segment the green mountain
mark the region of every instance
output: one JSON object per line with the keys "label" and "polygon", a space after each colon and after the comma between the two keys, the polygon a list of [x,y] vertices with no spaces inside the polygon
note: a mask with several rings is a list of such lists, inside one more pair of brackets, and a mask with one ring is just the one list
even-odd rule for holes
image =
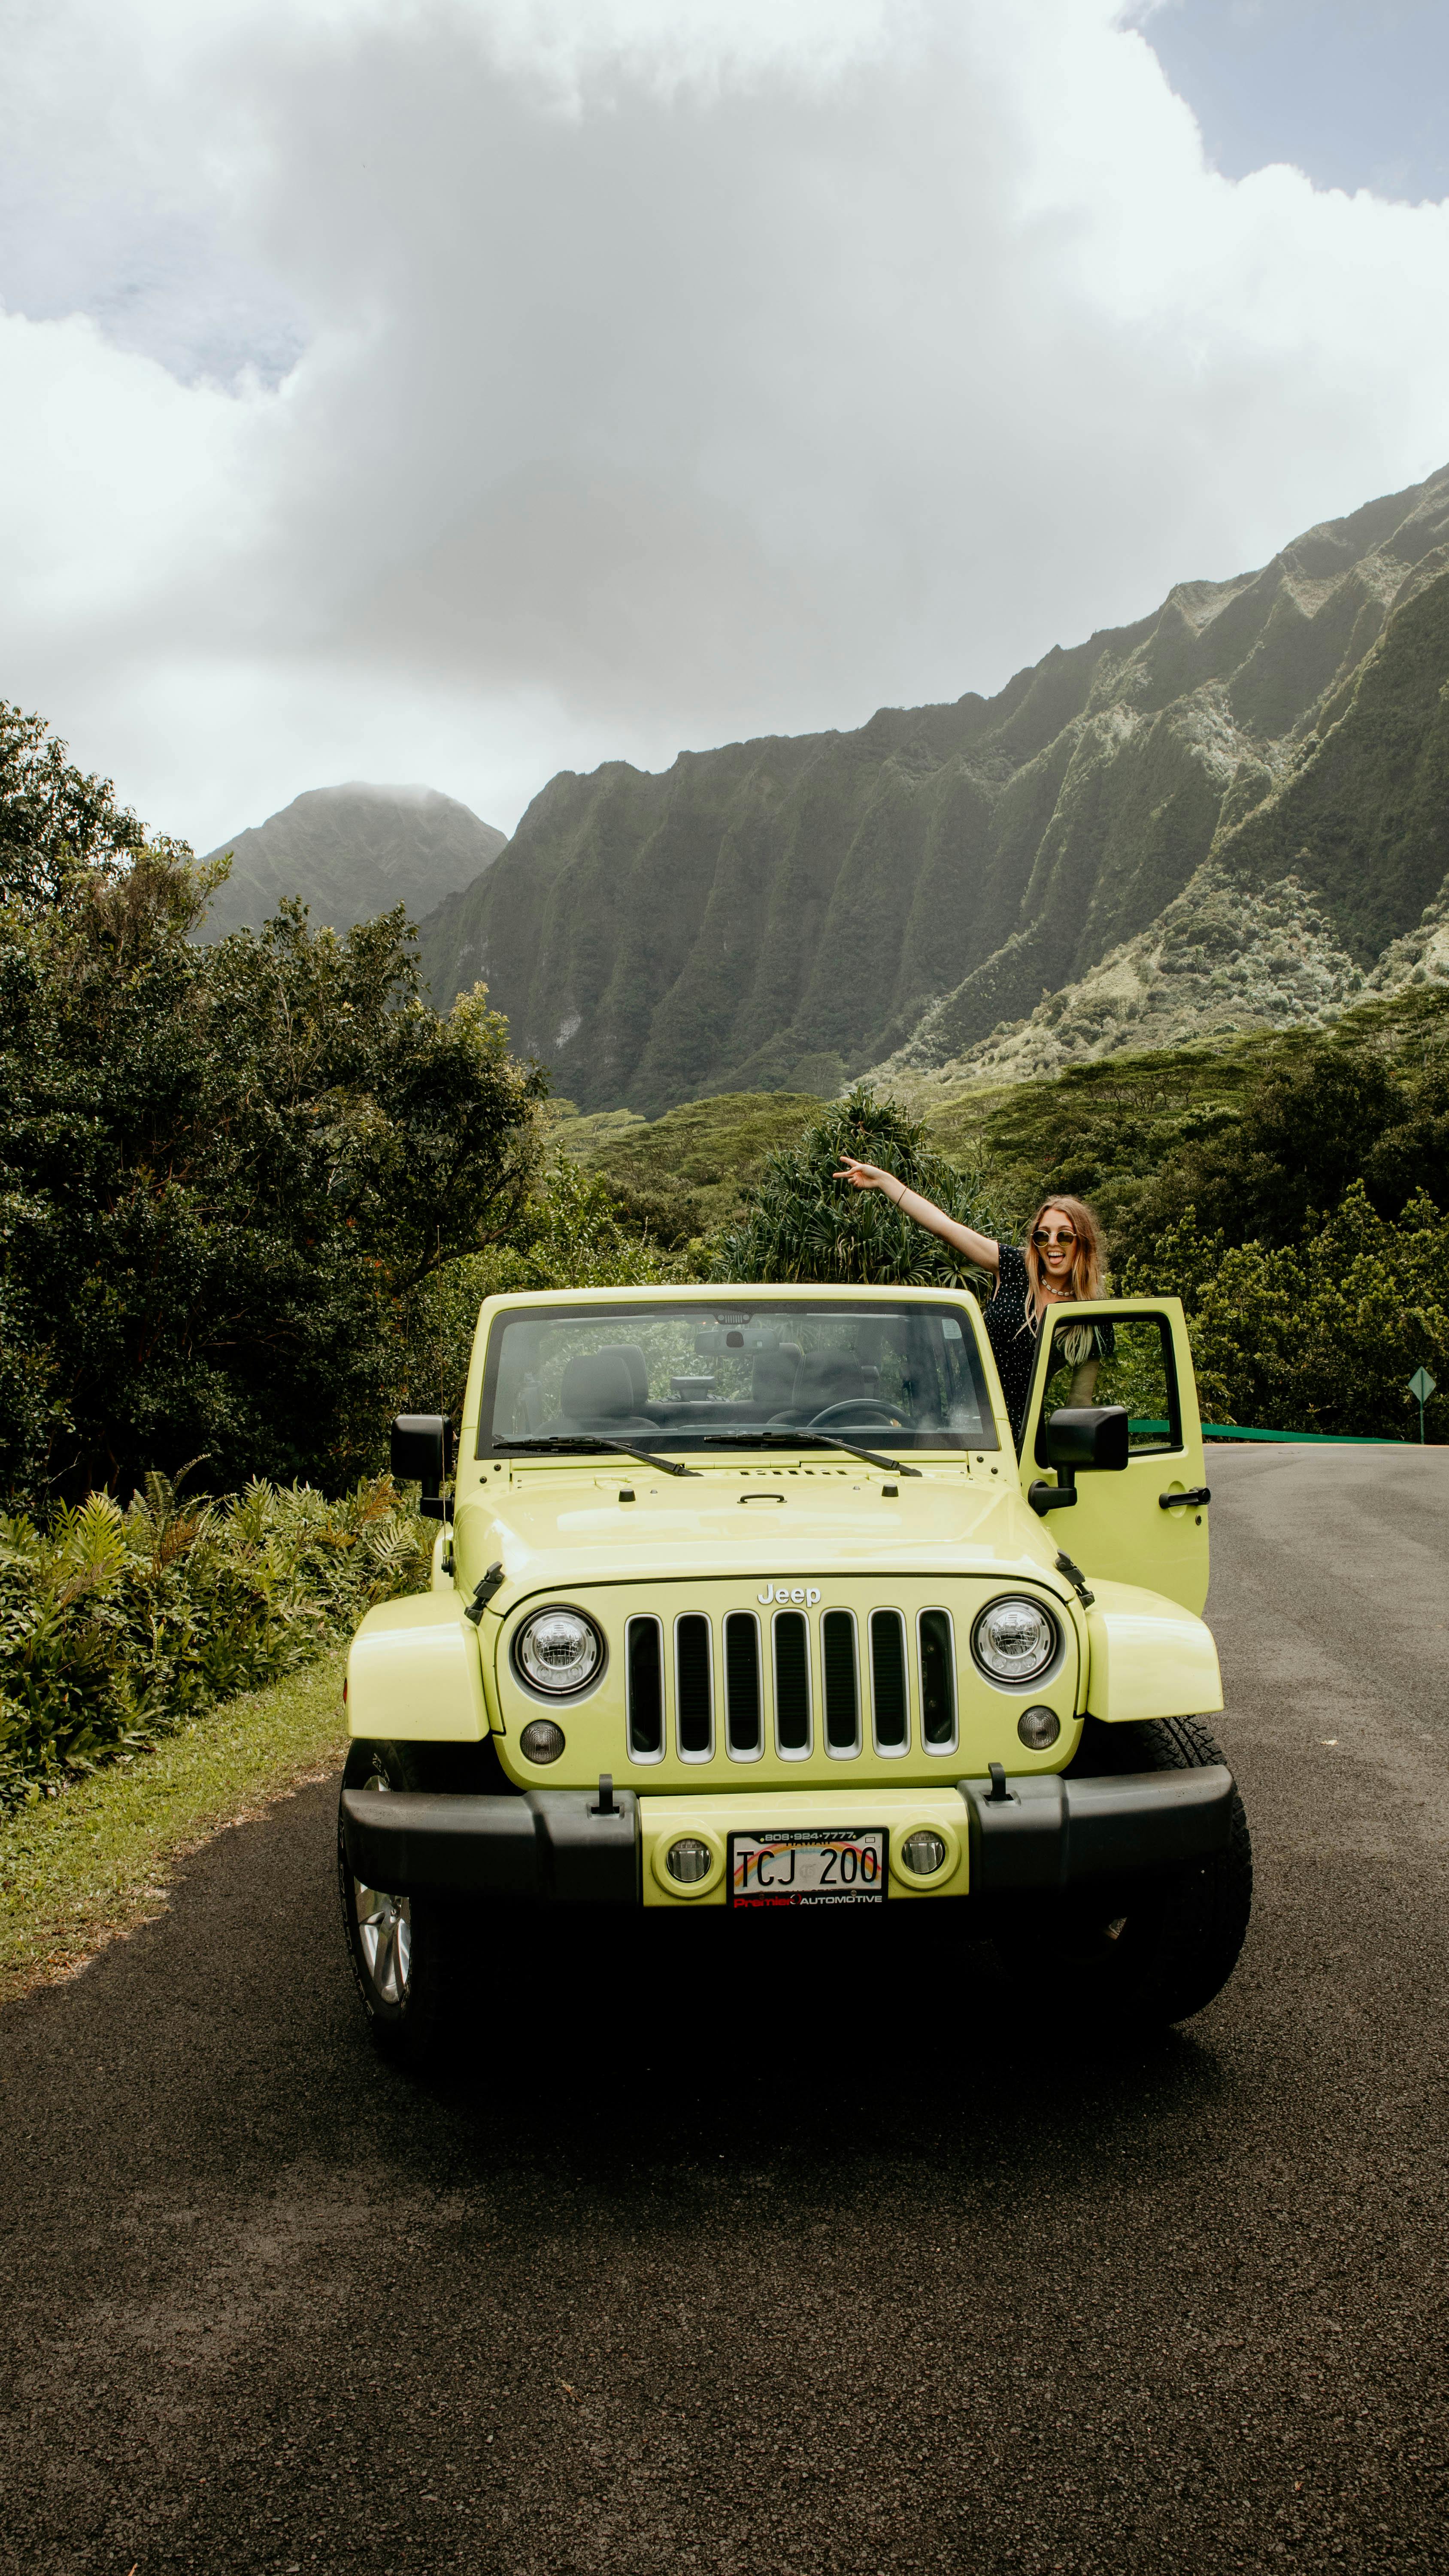
{"label": "green mountain", "polygon": [[216,894],[199,936],[209,942],[241,926],[260,927],[286,896],[301,896],[315,920],[341,930],[404,902],[414,917],[432,910],[455,888],[479,881],[505,844],[505,835],[481,821],[464,804],[426,787],[353,784],[306,792],[261,825],[244,830],[210,856],[232,855],[232,873]]}
{"label": "green mountain", "polygon": [[[1176,997],[1189,1027],[1206,1007],[1223,1030],[1331,1017],[1397,955],[1405,973],[1434,971],[1433,910],[1449,867],[1449,468],[1416,487],[1307,532],[1256,573],[1178,586],[1154,615],[1046,656],[992,699],[878,713],[857,732],[759,740],[681,757],[660,776],[617,763],[550,781],[487,876],[448,900],[422,925],[423,960],[437,1004],[482,975],[521,1048],[539,1054],[583,1112],[625,1107],[647,1114],[723,1091],[829,1092],[863,1069],[970,1076],[976,1051],[1020,1033],[1059,996],[1069,1027],[1016,1050],[1012,1074],[1178,1035],[1178,1020],[1143,1029],[1150,994],[1186,975]],[[1084,998],[1083,980],[1144,937],[1146,948]]]}

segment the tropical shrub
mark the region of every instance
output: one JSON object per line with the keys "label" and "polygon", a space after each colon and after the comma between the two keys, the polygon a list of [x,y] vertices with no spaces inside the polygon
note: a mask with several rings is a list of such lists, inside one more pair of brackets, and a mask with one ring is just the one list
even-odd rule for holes
{"label": "tropical shrub", "polygon": [[629,1230],[605,1179],[560,1154],[518,1216],[511,1239],[484,1252],[442,1263],[421,1283],[407,1305],[405,1320],[405,1381],[411,1400],[423,1408],[457,1415],[463,1397],[479,1308],[487,1296],[573,1287],[629,1287],[656,1284],[685,1276],[680,1260],[661,1254],[648,1240]]}
{"label": "tropical shrub", "polygon": [[864,1084],[825,1111],[797,1142],[772,1153],[747,1196],[744,1219],[715,1238],[708,1275],[718,1279],[953,1285],[978,1283],[979,1276],[961,1253],[903,1216],[892,1200],[879,1191],[858,1191],[835,1177],[843,1153],[882,1166],[957,1219],[995,1237],[1004,1230],[988,1204],[979,1172],[965,1172],[928,1147],[924,1126],[894,1101],[878,1099]]}
{"label": "tropical shrub", "polygon": [[242,931],[204,948],[190,938],[216,879],[173,843],[148,843],[102,782],[80,779],[25,721],[0,708],[0,1490],[37,1508],[103,1488],[125,1496],[146,1472],[205,1455],[217,1486],[310,1479],[337,1490],[377,1464],[406,1341],[402,1311],[440,1262],[509,1239],[531,1194],[542,1155],[536,1111],[544,1077],[509,1058],[506,1028],[478,986],[441,1019],[421,998],[411,928],[402,909],[336,937],[287,902],[259,936]]}
{"label": "tropical shrub", "polygon": [[1439,1384],[1426,1409],[1426,1431],[1441,1440],[1449,1429],[1449,1286],[1444,1267],[1444,1218],[1426,1193],[1418,1193],[1395,1221],[1377,1215],[1362,1184],[1355,1182],[1331,1217],[1311,1220],[1298,1241],[1288,1245],[1230,1244],[1201,1228],[1192,1209],[1125,1273],[1124,1291],[1178,1293],[1185,1301],[1204,1418],[1271,1428],[1391,1438],[1417,1438],[1418,1412],[1408,1381],[1422,1365]]}
{"label": "tropical shrub", "polygon": [[103,1492],[56,1512],[44,1528],[23,1515],[0,1518],[0,1802],[13,1801],[151,1743],[221,1698],[269,1682],[313,1659],[376,1602],[416,1588],[426,1579],[434,1527],[416,1518],[386,1476],[364,1481],[339,1501],[302,1486],[281,1490],[259,1481],[222,1500],[186,1498],[165,1477],[152,1473],[124,1511]]}

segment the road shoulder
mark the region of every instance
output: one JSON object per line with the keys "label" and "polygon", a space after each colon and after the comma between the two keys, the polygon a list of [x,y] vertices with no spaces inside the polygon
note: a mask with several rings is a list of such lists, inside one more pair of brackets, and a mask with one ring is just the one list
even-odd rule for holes
{"label": "road shoulder", "polygon": [[146,1753],[98,1772],[0,1822],[0,2003],[76,1973],[103,1949],[166,1909],[170,1879],[178,1862],[220,1830],[260,1815],[276,1800],[335,1769],[347,1737],[341,1695],[343,1652],[340,1648],[284,1681],[223,1703]]}

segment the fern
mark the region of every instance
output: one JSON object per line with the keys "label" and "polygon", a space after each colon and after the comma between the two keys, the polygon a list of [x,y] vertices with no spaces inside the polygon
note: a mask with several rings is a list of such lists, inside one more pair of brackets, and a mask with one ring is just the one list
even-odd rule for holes
{"label": "fern", "polygon": [[228,1498],[181,1497],[182,1479],[152,1474],[124,1512],[105,1494],[57,1511],[44,1526],[22,1515],[0,1518],[0,1802],[37,1795],[44,1784],[97,1767],[153,1741],[219,1699],[265,1683],[314,1659],[373,1603],[420,1586],[427,1578],[434,1532],[405,1508],[389,1477],[370,1478],[335,1501],[305,1485],[279,1488],[258,1479]]}

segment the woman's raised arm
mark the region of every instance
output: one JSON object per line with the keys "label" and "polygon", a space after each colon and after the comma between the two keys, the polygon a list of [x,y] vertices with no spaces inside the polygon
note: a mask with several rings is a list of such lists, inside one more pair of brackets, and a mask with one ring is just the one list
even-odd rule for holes
{"label": "woman's raised arm", "polygon": [[1000,1268],[1000,1243],[949,1217],[943,1210],[884,1170],[842,1154],[842,1169],[833,1176],[859,1189],[879,1189],[912,1220],[963,1252],[968,1260],[991,1273]]}

